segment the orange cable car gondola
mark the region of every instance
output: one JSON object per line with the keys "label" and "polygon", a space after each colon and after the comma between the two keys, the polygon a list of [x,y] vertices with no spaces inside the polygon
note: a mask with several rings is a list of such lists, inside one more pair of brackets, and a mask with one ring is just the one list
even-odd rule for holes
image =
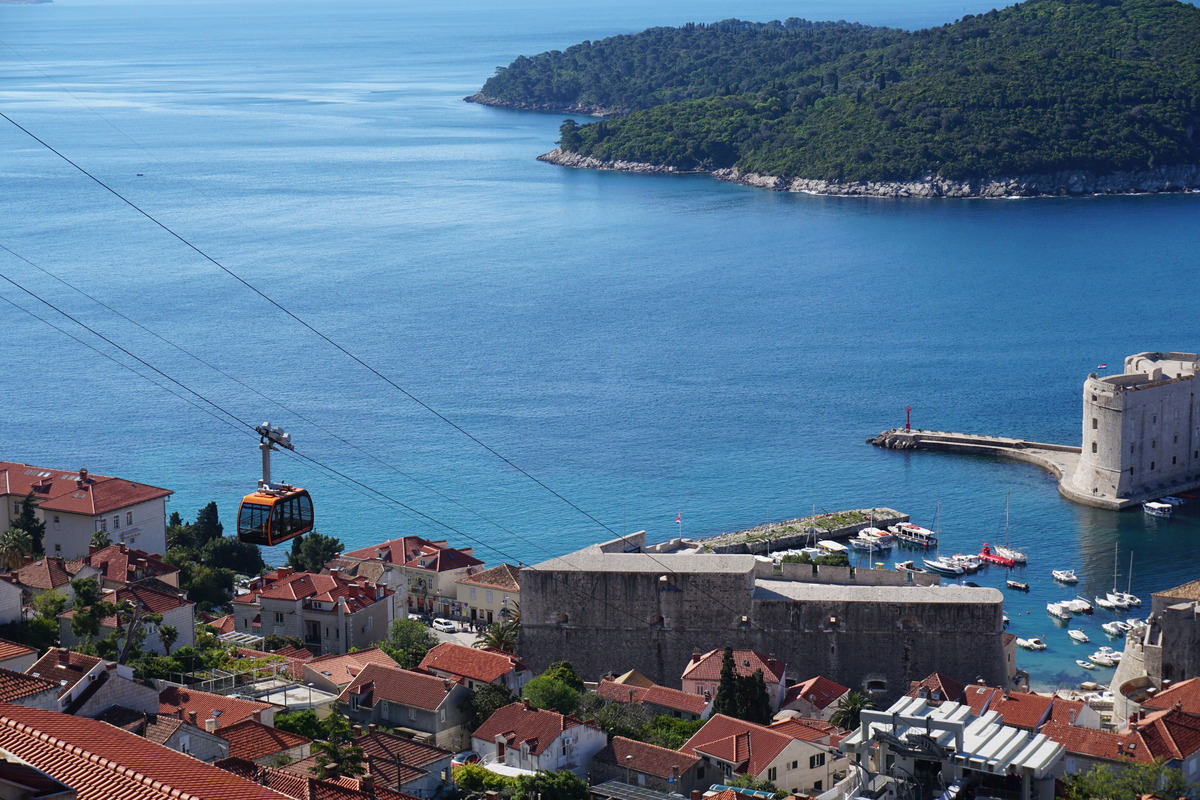
{"label": "orange cable car gondola", "polygon": [[270,452],[277,446],[294,449],[290,436],[280,428],[264,423],[255,429],[262,437],[260,447],[262,454],[263,476],[256,491],[243,497],[238,511],[238,540],[260,545],[273,546],[302,535],[312,530],[314,517],[311,498],[307,490],[284,483],[272,483],[270,472]]}

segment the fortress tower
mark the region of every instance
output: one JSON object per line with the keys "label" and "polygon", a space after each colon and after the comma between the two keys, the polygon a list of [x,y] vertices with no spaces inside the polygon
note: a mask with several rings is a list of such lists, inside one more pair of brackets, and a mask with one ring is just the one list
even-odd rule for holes
{"label": "fortress tower", "polygon": [[1200,355],[1191,353],[1141,353],[1125,358],[1124,373],[1102,377],[1094,373],[1088,376],[1083,389],[1082,449],[1071,487],[1077,494],[1098,499],[1141,500],[1200,482],[1200,380]]}

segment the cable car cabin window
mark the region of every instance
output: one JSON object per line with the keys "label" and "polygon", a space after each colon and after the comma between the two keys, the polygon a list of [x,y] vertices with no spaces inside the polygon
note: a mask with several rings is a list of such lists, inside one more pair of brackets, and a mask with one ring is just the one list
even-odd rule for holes
{"label": "cable car cabin window", "polygon": [[269,524],[272,506],[245,502],[244,500],[239,510],[238,521],[238,537],[242,541],[263,545],[269,545]]}

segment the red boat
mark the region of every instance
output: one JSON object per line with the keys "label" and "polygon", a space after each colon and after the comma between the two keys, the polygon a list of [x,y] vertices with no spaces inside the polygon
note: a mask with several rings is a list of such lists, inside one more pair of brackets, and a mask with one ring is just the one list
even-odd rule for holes
{"label": "red boat", "polygon": [[978,557],[982,560],[991,563],[1010,568],[1015,566],[1016,562],[1012,559],[1001,556],[991,552],[990,544],[985,543]]}

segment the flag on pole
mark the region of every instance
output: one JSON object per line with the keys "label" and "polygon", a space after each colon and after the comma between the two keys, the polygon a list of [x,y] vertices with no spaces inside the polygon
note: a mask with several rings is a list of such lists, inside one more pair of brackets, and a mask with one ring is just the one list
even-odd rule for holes
{"label": "flag on pole", "polygon": [[1108,366],[1107,363],[1102,363],[1098,365],[1097,369],[1107,369]]}
{"label": "flag on pole", "polygon": [[681,512],[677,513],[676,524],[681,524]]}

